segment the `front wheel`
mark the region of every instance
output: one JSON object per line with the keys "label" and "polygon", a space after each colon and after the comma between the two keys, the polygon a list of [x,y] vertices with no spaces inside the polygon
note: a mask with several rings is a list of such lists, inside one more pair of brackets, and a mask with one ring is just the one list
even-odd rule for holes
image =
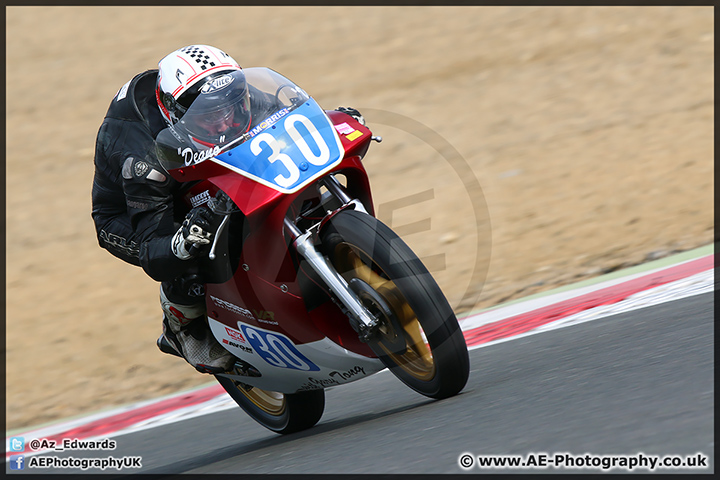
{"label": "front wheel", "polygon": [[354,210],[345,210],[331,218],[321,232],[322,251],[372,315],[379,319],[379,326],[368,344],[387,368],[409,387],[426,396],[439,399],[455,395],[463,389],[469,376],[469,358],[465,340],[454,313],[443,293],[427,269],[407,245],[388,227],[374,217]]}
{"label": "front wheel", "polygon": [[215,376],[218,381],[232,398],[249,416],[262,425],[272,431],[281,434],[287,434],[307,429],[315,425],[320,419],[324,410],[325,401],[324,390],[320,389],[288,394],[263,390],[226,377]]}

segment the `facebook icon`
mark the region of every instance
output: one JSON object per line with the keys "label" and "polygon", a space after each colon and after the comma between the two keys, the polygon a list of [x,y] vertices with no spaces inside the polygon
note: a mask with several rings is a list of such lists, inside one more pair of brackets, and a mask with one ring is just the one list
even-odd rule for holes
{"label": "facebook icon", "polygon": [[24,468],[24,455],[15,455],[10,457],[10,462],[9,460],[11,470],[23,470]]}

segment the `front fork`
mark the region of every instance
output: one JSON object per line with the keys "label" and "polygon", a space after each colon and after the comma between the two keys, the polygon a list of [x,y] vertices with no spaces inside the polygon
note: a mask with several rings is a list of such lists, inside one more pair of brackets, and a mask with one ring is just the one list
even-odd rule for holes
{"label": "front fork", "polygon": [[[351,322],[360,335],[361,339],[367,341],[378,325],[378,319],[371,315],[345,280],[332,265],[315,247],[311,238],[313,232],[309,229],[303,233],[287,216],[284,221],[285,227],[292,239],[297,252],[306,260],[350,314]],[[319,181],[328,189],[327,190],[342,202],[343,206],[353,204],[355,209],[367,213],[361,202],[348,196],[344,188],[331,174]]]}

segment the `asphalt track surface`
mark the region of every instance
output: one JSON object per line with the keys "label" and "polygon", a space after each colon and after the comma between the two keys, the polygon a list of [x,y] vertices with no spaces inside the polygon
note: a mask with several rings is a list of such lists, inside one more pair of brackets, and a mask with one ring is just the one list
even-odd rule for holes
{"label": "asphalt track surface", "polygon": [[[263,428],[237,408],[117,437],[117,448],[111,452],[66,452],[55,455],[81,457],[142,456],[142,468],[121,473],[161,474],[353,474],[560,473],[558,468],[500,469],[461,468],[458,461],[461,455],[516,455],[569,453],[573,455],[707,455],[709,468],[700,470],[662,469],[652,473],[714,473],[714,308],[713,293],[707,293],[471,350],[471,376],[461,395],[441,401],[428,400],[406,387],[386,371],[354,383],[326,390],[326,412],[314,429],[282,437]],[[566,469],[562,472],[602,473],[602,469]],[[77,470],[54,469],[42,473],[81,473]],[[634,473],[649,473],[647,469],[637,468]]]}

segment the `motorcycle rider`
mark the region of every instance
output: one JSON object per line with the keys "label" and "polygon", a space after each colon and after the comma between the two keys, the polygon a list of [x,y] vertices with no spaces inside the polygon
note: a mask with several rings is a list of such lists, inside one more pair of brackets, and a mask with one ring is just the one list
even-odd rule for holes
{"label": "motorcycle rider", "polygon": [[[263,107],[272,108],[262,93],[248,88],[238,62],[222,51],[209,45],[191,45],[176,50],[159,61],[158,68],[138,74],[117,92],[98,131],[94,160],[95,170],[92,192],[92,215],[100,246],[125,262],[141,267],[152,278],[160,283],[160,298],[163,315],[163,337],[192,365],[201,373],[220,373],[232,368],[235,358],[216,341],[207,324],[202,277],[198,259],[209,247],[217,224],[211,211],[204,205],[193,208],[183,217],[185,209],[175,201],[182,184],[171,177],[159,162],[156,141],[160,133],[180,124],[188,135],[188,141],[199,149],[227,143],[263,120]],[[345,112],[364,122],[357,110],[339,107]]]}

